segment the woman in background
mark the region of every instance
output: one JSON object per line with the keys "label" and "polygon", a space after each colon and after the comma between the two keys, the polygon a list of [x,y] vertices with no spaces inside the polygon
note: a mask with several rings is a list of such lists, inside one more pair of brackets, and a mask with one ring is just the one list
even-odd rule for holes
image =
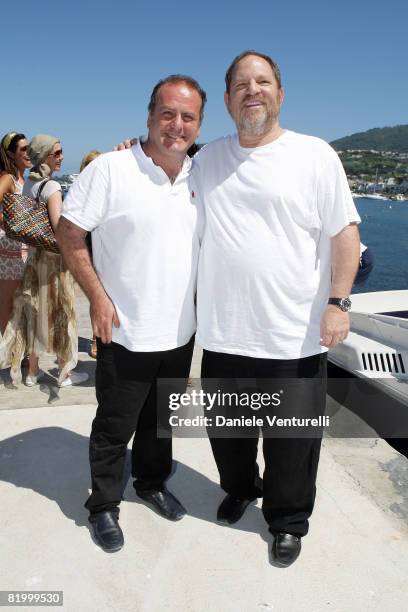
{"label": "woman in background", "polygon": [[[77,333],[75,306],[74,279],[63,263],[61,255],[36,248],[30,250],[24,273],[21,291],[16,294],[13,316],[5,333],[0,352],[0,361],[3,365],[8,360],[11,365],[11,376],[14,382],[21,382],[21,359],[27,351],[29,355],[29,369],[25,384],[29,386],[34,386],[45,373],[39,369],[39,355],[44,352],[56,354],[59,368],[58,386],[63,387],[84,382],[89,376],[85,373],[72,372],[78,361]],[[63,158],[63,152],[59,139],[48,135],[38,135],[33,138],[29,146],[28,153],[33,167],[24,185],[23,194],[34,199],[38,198],[47,205],[51,225],[55,233],[61,213],[62,203],[61,185],[52,178],[52,174],[60,169]]]}
{"label": "woman in background", "polygon": [[97,150],[92,150],[86,154],[82,160],[80,166],[80,172],[82,172],[85,168],[87,166],[102,153]]}
{"label": "woman in background", "polygon": [[3,226],[2,217],[2,201],[5,193],[22,193],[24,182],[24,171],[32,165],[28,156],[28,141],[23,133],[10,132],[3,137],[0,144],[0,335],[4,334],[8,322],[11,316],[13,305],[13,299],[16,289],[20,287],[28,252],[27,246],[6,236]]}

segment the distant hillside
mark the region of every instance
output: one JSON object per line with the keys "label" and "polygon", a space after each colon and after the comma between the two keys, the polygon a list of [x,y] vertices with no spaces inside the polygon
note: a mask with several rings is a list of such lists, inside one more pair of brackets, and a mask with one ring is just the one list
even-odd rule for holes
{"label": "distant hillside", "polygon": [[357,149],[384,151],[391,151],[401,153],[408,153],[408,125],[398,125],[393,127],[376,128],[363,132],[354,134],[335,140],[330,143],[336,150]]}

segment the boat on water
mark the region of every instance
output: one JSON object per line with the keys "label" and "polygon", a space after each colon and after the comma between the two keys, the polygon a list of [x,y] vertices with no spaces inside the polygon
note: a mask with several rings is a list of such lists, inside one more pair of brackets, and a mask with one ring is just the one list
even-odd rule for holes
{"label": "boat on water", "polygon": [[371,193],[369,194],[364,194],[364,196],[362,197],[369,199],[384,200],[388,200],[389,198],[389,196],[385,196],[377,193]]}
{"label": "boat on water", "polygon": [[390,197],[379,194],[373,193],[369,193],[351,192],[354,199],[364,198],[365,199],[386,200],[390,199]]}
{"label": "boat on water", "polygon": [[347,374],[363,379],[371,385],[377,388],[387,395],[402,403],[408,407],[408,290],[398,290],[356,294],[352,296],[352,309],[350,313],[350,332],[346,340],[329,351],[328,356],[329,362]]}

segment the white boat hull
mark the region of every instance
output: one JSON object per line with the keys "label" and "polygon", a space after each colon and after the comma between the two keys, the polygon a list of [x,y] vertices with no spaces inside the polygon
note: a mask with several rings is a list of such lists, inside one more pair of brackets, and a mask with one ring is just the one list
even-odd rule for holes
{"label": "white boat hull", "polygon": [[352,375],[365,379],[391,397],[408,406],[408,290],[357,294],[352,296],[352,310],[350,314],[351,330],[347,339],[341,344],[330,350],[328,355],[329,361]]}

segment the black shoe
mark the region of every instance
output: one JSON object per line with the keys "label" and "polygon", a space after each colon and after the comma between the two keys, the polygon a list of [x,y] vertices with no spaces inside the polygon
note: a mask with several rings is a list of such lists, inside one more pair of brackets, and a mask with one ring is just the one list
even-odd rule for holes
{"label": "black shoe", "polygon": [[187,511],[171,492],[170,492],[163,486],[160,490],[146,490],[140,491],[136,490],[137,495],[146,502],[152,505],[155,510],[163,517],[172,521],[177,521],[183,518]]}
{"label": "black shoe", "polygon": [[92,526],[94,536],[97,542],[105,552],[115,552],[120,550],[124,544],[124,540],[123,533],[118,522],[118,513],[114,511],[104,511],[92,515],[88,518]]}
{"label": "black shoe", "polygon": [[288,567],[297,559],[301,551],[301,537],[286,533],[277,533],[275,536],[271,552],[274,564],[280,567]]}
{"label": "black shoe", "polygon": [[237,497],[227,494],[227,495],[222,502],[219,507],[217,513],[217,521],[223,524],[230,525],[236,523],[243,515],[247,507],[253,500],[245,498]]}

